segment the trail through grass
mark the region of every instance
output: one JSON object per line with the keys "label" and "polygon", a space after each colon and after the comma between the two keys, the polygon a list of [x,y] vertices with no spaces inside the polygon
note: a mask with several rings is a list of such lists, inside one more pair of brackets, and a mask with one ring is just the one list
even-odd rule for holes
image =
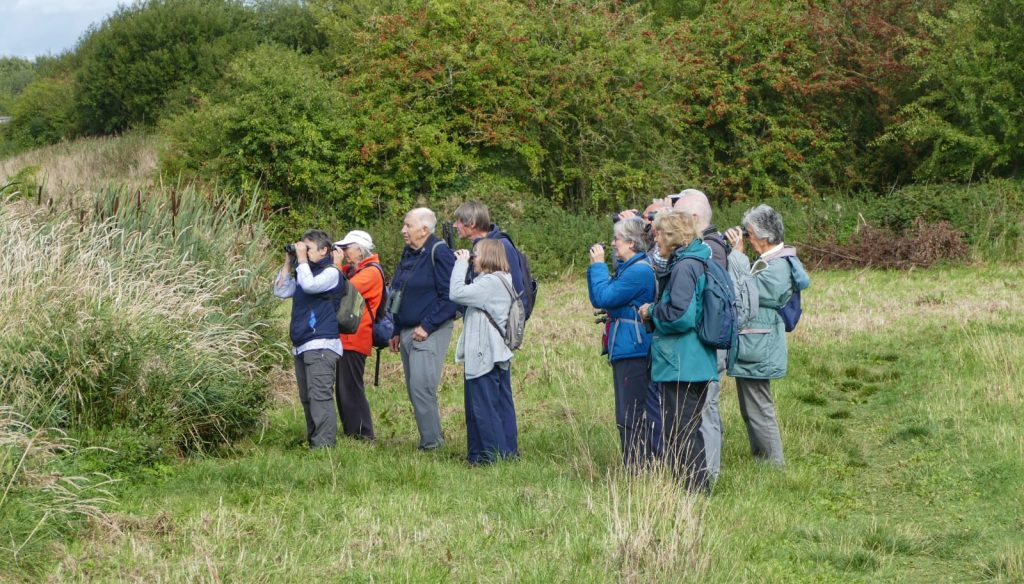
{"label": "trail through grass", "polygon": [[726,435],[722,475],[711,498],[691,498],[660,472],[629,476],[619,469],[609,368],[598,355],[599,328],[591,324],[582,281],[547,285],[513,370],[523,459],[476,470],[466,467],[460,370],[450,363],[441,386],[444,429],[450,445],[437,455],[416,452],[415,429],[396,358],[385,354],[380,388],[369,387],[379,440],[375,445],[343,439],[334,451],[310,452],[296,445],[305,427],[287,373],[275,377],[281,401],[257,436],[215,456],[152,469],[117,484],[119,502],[107,521],[96,521],[45,569],[56,581],[351,582],[622,582],[1022,581],[1024,577],[1024,434],[1024,398],[1019,379],[1024,356],[1024,319],[1019,268],[996,266],[940,269],[905,273],[863,272],[817,273],[805,299],[805,318],[791,337],[791,375],[774,385],[788,467],[783,472],[751,462],[731,380],[724,384],[722,399]]}

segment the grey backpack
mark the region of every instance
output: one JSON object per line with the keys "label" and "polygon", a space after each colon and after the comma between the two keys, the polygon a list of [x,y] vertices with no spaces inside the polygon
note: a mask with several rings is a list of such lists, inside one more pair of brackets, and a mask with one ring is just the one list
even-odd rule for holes
{"label": "grey backpack", "polygon": [[521,292],[516,294],[511,283],[511,279],[498,274],[498,279],[502,282],[512,299],[506,323],[505,330],[501,329],[493,317],[484,309],[484,313],[489,321],[502,336],[507,347],[511,350],[517,350],[521,346],[524,336],[526,317],[526,312]]}

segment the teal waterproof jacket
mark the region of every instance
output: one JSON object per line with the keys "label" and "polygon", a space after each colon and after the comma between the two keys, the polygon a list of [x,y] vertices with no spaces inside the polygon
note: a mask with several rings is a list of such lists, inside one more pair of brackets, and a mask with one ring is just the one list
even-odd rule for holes
{"label": "teal waterproof jacket", "polygon": [[697,333],[697,325],[702,319],[702,297],[706,279],[703,262],[691,258],[711,258],[711,248],[698,239],[687,246],[676,249],[668,262],[669,275],[660,298],[649,310],[655,327],[651,352],[651,380],[658,382],[704,382],[718,379],[716,351],[702,342]]}
{"label": "teal waterproof jacket", "polygon": [[757,379],[777,379],[786,376],[788,364],[788,350],[785,328],[778,311],[791,297],[795,285],[802,290],[809,286],[810,279],[792,247],[785,247],[769,253],[755,261],[750,273],[757,286],[759,307],[756,316],[739,332],[737,345],[730,351],[728,371],[730,376]]}

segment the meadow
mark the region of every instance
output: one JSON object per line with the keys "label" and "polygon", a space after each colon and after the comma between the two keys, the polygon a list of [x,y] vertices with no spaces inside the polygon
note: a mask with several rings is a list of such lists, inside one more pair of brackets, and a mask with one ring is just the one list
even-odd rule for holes
{"label": "meadow", "polygon": [[[884,582],[1018,582],[1024,579],[1024,432],[1024,392],[1019,383],[1024,354],[1024,308],[1020,301],[1023,270],[1018,266],[977,264],[901,272],[867,271],[813,272],[800,327],[790,335],[791,374],[774,385],[788,465],[782,472],[751,461],[732,381],[725,381],[722,400],[726,434],[722,475],[710,497],[688,497],[664,472],[623,473],[614,428],[610,370],[598,353],[599,327],[591,323],[584,281],[572,278],[547,284],[512,371],[520,423],[522,460],[486,468],[466,467],[460,370],[449,360],[440,392],[447,447],[434,455],[416,452],[414,425],[395,356],[383,354],[380,387],[368,386],[379,439],[374,445],[344,439],[335,450],[311,452],[299,445],[304,427],[290,372],[282,368],[272,375],[275,403],[254,436],[213,452],[127,476],[109,487],[113,499],[32,575],[60,582],[309,582],[555,582]],[[285,303],[276,324],[285,327]]]}

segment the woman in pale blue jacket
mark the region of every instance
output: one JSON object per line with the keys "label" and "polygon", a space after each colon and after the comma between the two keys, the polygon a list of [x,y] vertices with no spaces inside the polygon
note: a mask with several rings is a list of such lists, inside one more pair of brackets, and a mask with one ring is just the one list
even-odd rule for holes
{"label": "woman in pale blue jacket", "polygon": [[785,305],[795,291],[806,289],[811,281],[792,247],[783,245],[784,226],[781,216],[768,205],[759,205],[745,214],[741,223],[745,229],[746,235],[737,228],[730,229],[726,234],[733,246],[730,262],[745,262],[748,267],[750,262],[744,254],[744,237],[749,238],[750,246],[760,255],[748,272],[757,285],[758,308],[754,317],[740,330],[738,343],[730,353],[728,373],[735,378],[740,409],[747,430],[751,451],[755,459],[780,466],[784,464],[782,443],[771,390],[771,380],[785,376],[788,364],[788,352],[785,326],[777,310]]}
{"label": "woman in pale blue jacket", "polygon": [[645,462],[654,456],[657,451],[654,417],[649,414],[649,405],[657,406],[655,416],[660,416],[660,400],[651,400],[648,367],[651,336],[637,313],[639,306],[654,301],[656,286],[655,272],[644,254],[650,246],[650,238],[643,219],[630,218],[614,223],[612,245],[617,259],[615,275],[610,277],[603,246],[595,245],[590,248],[591,264],[587,271],[589,296],[593,307],[607,310],[607,351],[609,363],[612,365],[616,424],[619,432],[623,461],[626,466]]}
{"label": "woman in pale blue jacket", "polygon": [[518,457],[517,423],[511,386],[510,365],[513,353],[505,343],[503,334],[513,300],[508,291],[512,286],[508,260],[504,247],[499,240],[483,239],[476,244],[475,270],[477,274],[472,283],[466,285],[466,275],[469,268],[470,254],[468,250],[455,251],[456,262],[451,275],[449,297],[452,302],[466,307],[463,330],[456,347],[456,363],[463,363],[465,368],[464,395],[468,453],[467,460],[470,465],[488,464],[500,458]]}

